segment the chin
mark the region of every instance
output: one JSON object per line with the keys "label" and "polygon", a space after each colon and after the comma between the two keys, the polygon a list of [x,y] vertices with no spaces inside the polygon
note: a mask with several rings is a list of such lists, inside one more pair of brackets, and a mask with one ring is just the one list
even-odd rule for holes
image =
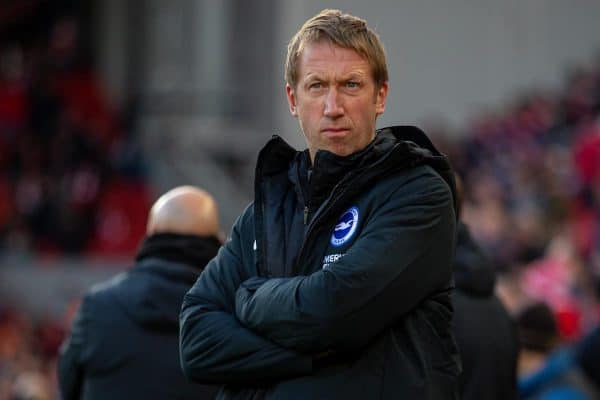
{"label": "chin", "polygon": [[355,151],[346,147],[333,147],[328,149],[331,153],[335,154],[335,155],[344,157],[349,155],[353,153]]}

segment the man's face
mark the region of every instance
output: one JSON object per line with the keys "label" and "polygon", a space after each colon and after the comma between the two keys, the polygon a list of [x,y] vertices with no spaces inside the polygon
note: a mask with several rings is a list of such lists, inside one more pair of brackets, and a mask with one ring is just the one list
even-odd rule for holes
{"label": "man's face", "polygon": [[299,119],[300,126],[306,138],[310,154],[313,161],[317,150],[324,149],[341,156],[347,156],[366,147],[374,139],[377,116],[384,112],[388,87],[386,82],[377,90],[369,63],[353,50],[337,46],[327,41],[321,41],[308,45],[304,48],[299,61],[298,80],[296,88],[286,85],[287,97],[292,115]]}

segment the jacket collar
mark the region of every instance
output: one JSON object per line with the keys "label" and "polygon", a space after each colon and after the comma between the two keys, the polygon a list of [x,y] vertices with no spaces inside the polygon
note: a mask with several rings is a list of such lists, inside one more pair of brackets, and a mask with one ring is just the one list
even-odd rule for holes
{"label": "jacket collar", "polygon": [[[313,174],[316,170],[317,181],[323,179],[328,182],[337,182],[340,176],[345,176],[350,165],[354,171],[370,168],[379,173],[381,169],[379,163],[384,155],[391,153],[395,156],[387,167],[396,168],[394,165],[404,168],[408,168],[421,164],[427,164],[434,168],[447,183],[451,190],[453,198],[457,198],[454,174],[447,158],[437,150],[431,141],[422,130],[414,126],[392,126],[379,129],[376,133],[375,138],[365,149],[345,157],[338,156],[325,150],[320,150],[316,153]],[[275,135],[271,139],[259,153],[255,177],[255,193],[260,193],[261,189],[260,184],[263,179],[283,173],[298,187],[298,179],[288,175],[291,165],[301,157],[307,157],[308,152],[300,153],[292,147],[279,136]],[[455,201],[455,214],[458,215],[456,208]],[[259,202],[263,199],[255,198]]]}
{"label": "jacket collar", "polygon": [[221,245],[220,241],[215,236],[203,237],[195,235],[189,235],[169,233],[158,233],[146,237],[142,243],[136,257],[136,261],[142,261],[148,258],[157,258],[183,264],[201,271],[208,262],[216,255]]}
{"label": "jacket collar", "polygon": [[[338,156],[326,150],[318,150],[315,159],[315,169],[320,169],[325,166],[337,165],[342,166],[355,163],[363,164],[373,159],[390,150],[395,142],[406,142],[411,148],[411,152],[416,153],[436,161],[440,166],[449,167],[446,157],[440,153],[422,130],[413,126],[392,126],[377,130],[374,140],[364,149],[347,156]],[[256,178],[275,175],[283,171],[287,171],[291,163],[298,157],[308,157],[308,151],[299,152],[289,145],[284,139],[274,134],[259,153]],[[394,137],[395,141],[389,141]]]}

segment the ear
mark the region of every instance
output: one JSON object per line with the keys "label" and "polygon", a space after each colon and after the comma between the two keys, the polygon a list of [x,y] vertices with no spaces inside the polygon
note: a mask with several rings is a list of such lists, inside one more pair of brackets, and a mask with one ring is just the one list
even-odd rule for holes
{"label": "ear", "polygon": [[295,90],[288,84],[286,84],[286,91],[290,112],[292,116],[296,117],[298,116],[297,109],[297,102]]}
{"label": "ear", "polygon": [[388,88],[388,83],[384,82],[378,90],[376,96],[376,114],[379,115],[383,114],[385,110],[386,100],[387,100]]}

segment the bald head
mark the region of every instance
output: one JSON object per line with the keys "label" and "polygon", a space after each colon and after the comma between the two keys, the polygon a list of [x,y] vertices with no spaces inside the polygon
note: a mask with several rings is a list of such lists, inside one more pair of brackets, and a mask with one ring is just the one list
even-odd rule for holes
{"label": "bald head", "polygon": [[191,186],[182,186],[171,190],[159,198],[154,204],[150,212],[147,225],[147,235],[162,233],[171,233],[204,236],[218,236],[219,232],[218,209],[215,201],[211,195],[201,189]]}

